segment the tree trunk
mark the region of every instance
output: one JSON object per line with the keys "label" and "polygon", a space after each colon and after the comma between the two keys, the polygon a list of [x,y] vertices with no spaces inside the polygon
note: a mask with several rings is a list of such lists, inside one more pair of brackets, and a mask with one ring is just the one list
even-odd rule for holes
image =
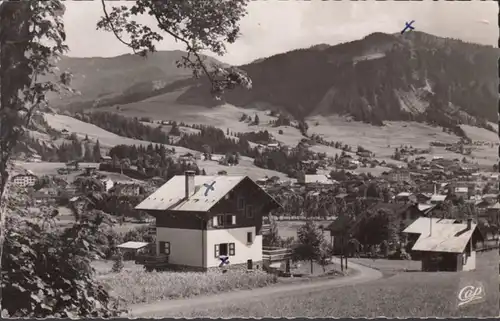
{"label": "tree trunk", "polygon": [[310,260],[311,274],[312,276],[313,272],[313,260]]}

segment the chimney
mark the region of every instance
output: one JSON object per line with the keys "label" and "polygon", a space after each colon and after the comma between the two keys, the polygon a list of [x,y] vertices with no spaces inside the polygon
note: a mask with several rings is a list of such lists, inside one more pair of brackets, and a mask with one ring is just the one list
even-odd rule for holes
{"label": "chimney", "polygon": [[195,186],[195,172],[193,171],[185,171],[185,198],[188,199],[189,199],[190,196],[194,194]]}
{"label": "chimney", "polygon": [[468,218],[467,221],[467,230],[471,230],[472,224],[472,218]]}

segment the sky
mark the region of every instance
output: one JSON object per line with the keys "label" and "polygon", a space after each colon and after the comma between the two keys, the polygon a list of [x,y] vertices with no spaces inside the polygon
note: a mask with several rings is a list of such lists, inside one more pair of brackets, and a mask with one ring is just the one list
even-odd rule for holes
{"label": "sky", "polygon": [[[474,0],[465,2],[424,0],[420,2],[339,1],[261,0],[249,2],[247,15],[241,22],[241,36],[235,43],[227,46],[228,52],[222,57],[216,57],[221,61],[235,65],[244,64],[260,58],[300,48],[304,48],[323,43],[334,45],[340,43],[356,40],[374,32],[396,33],[402,30],[407,22],[414,20],[413,26],[417,30],[444,37],[458,38],[465,41],[497,46],[498,42],[498,4],[494,1],[484,1]],[[68,55],[74,57],[109,57],[130,53],[130,49],[119,42],[111,33],[96,30],[96,24],[102,14],[101,1],[75,1],[65,2],[66,6],[65,21],[68,45],[70,49]],[[157,50],[184,50],[183,46],[176,43],[170,36],[164,35],[165,39],[157,45]],[[131,2],[125,1],[107,1],[108,7],[126,4]],[[155,26],[151,17],[141,17],[140,22]]]}

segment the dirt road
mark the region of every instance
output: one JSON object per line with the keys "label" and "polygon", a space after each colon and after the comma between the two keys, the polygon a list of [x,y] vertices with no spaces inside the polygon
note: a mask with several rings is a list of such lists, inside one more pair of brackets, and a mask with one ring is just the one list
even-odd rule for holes
{"label": "dirt road", "polygon": [[[382,277],[382,273],[374,269],[353,263],[349,263],[349,267],[358,271],[356,274],[336,279],[311,281],[307,283],[280,284],[268,287],[250,290],[236,291],[207,296],[201,296],[188,299],[170,300],[157,302],[150,304],[139,304],[130,307],[130,317],[168,317],[172,311],[185,310],[207,306],[210,306],[230,300],[233,304],[239,301],[258,301],[265,300],[270,297],[284,297],[319,291],[327,289],[353,285],[376,280]],[[334,260],[334,263],[340,263],[340,261]]]}

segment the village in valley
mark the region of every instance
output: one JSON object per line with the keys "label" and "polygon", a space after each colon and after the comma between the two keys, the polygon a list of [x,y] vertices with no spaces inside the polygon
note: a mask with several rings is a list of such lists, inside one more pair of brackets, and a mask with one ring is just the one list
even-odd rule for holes
{"label": "village in valley", "polygon": [[[305,135],[295,148],[276,141],[267,132],[254,135],[268,137],[268,143],[251,138],[256,167],[260,158],[267,158],[267,163],[284,156],[292,173],[288,175],[263,176],[230,174],[240,167],[241,153],[212,154],[204,144],[205,152],[175,150],[183,145],[166,146],[151,143],[145,147],[120,145],[107,149],[108,155],[86,144],[91,140],[86,134],[83,145],[87,154],[63,163],[47,163],[34,149],[19,153],[18,172],[12,176],[12,183],[27,192],[29,211],[35,213],[55,207],[58,226],[67,227],[87,211],[99,210],[111,215],[116,223],[106,232],[108,240],[101,244],[104,256],[93,263],[101,280],[139,316],[163,316],[169,313],[167,308],[155,310],[155,305],[170,297],[174,301],[192,291],[212,293],[203,283],[205,274],[215,283],[225,279],[228,285],[220,292],[233,291],[232,278],[244,288],[265,288],[274,284],[289,284],[300,288],[305,280],[321,284],[352,277],[352,284],[383,280],[386,276],[422,273],[421,278],[449,271],[468,273],[484,283],[490,282],[487,274],[493,271],[499,240],[498,230],[500,210],[497,168],[477,164],[470,160],[429,155],[430,149],[418,149],[411,146],[394,146],[394,156],[385,160],[377,159],[373,152],[361,146],[355,148],[340,142],[330,143],[316,135]],[[189,286],[176,293],[173,287],[166,295],[139,298],[137,293],[155,285],[157,278],[168,278],[165,286],[181,273],[187,273],[182,277],[198,279],[197,291]],[[158,120],[159,125],[171,125],[168,140],[172,145],[192,135],[203,142],[199,133],[191,134],[185,129],[198,127]],[[498,144],[461,140],[455,144],[462,151],[481,146],[496,148]],[[332,146],[340,152],[332,157],[310,151],[314,145]],[[76,135],[64,130],[59,135],[81,142],[82,133]],[[118,280],[125,277],[142,279],[120,286]],[[142,283],[142,288],[132,288],[136,282]],[[135,119],[136,126],[147,126]],[[203,166],[214,169],[207,173]]]}

